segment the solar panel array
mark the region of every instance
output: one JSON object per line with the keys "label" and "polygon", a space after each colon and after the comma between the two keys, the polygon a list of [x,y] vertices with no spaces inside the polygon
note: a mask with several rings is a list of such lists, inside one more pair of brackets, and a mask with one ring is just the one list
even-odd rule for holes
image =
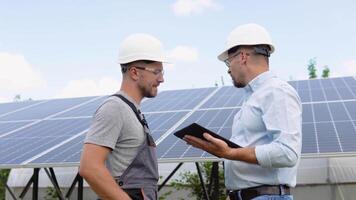
{"label": "solar panel array", "polygon": [[[89,127],[91,118],[94,112],[107,96],[90,97],[9,103],[0,104],[0,168],[21,167],[64,166],[74,166],[78,165],[86,131]],[[157,144],[157,155],[160,162],[174,162],[204,160],[214,160],[216,157],[187,145],[181,140],[175,137],[172,133],[191,123],[196,122],[229,139],[234,115],[239,111],[243,101],[243,90],[230,86],[168,91],[163,91],[155,98],[145,100],[141,105],[151,129],[154,138]],[[303,109],[303,138],[302,155],[313,155],[343,153],[356,153],[356,80],[352,77],[336,78],[295,81],[288,82],[297,90],[301,98]]]}

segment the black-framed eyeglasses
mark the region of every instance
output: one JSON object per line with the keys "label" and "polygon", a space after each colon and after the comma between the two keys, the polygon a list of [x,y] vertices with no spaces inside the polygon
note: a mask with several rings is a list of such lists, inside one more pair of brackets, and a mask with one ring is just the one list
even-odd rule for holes
{"label": "black-framed eyeglasses", "polygon": [[224,60],[224,62],[228,68],[229,68],[233,59],[234,58],[240,54],[241,53],[243,53],[241,51],[236,53]]}
{"label": "black-framed eyeglasses", "polygon": [[132,66],[134,67],[138,69],[139,69],[151,72],[152,73],[157,76],[160,75],[164,75],[164,70],[162,69],[154,69],[146,67],[136,66]]}

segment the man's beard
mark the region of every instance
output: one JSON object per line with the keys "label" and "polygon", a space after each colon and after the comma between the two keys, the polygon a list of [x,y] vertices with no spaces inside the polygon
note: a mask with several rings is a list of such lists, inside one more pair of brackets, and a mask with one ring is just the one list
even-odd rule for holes
{"label": "man's beard", "polygon": [[233,85],[238,88],[242,88],[246,86],[245,84],[237,82],[236,79],[235,81],[233,77],[232,79]]}
{"label": "man's beard", "polygon": [[148,88],[149,87],[141,86],[139,87],[141,91],[143,97],[150,98],[152,98],[156,96],[158,94],[152,94],[152,92],[151,92],[153,88],[152,87],[150,91]]}

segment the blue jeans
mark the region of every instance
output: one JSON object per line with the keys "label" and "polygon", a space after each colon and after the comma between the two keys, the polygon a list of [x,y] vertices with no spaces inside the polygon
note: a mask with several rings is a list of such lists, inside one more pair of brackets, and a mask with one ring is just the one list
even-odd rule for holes
{"label": "blue jeans", "polygon": [[252,199],[253,200],[293,200],[293,196],[291,195],[261,195],[263,196],[259,196]]}

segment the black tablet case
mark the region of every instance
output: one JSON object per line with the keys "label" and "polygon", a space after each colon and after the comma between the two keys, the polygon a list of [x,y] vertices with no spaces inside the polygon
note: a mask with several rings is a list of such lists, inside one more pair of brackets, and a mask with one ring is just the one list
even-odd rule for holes
{"label": "black tablet case", "polygon": [[182,139],[186,134],[191,135],[201,139],[206,140],[203,136],[203,133],[208,133],[212,136],[216,138],[220,139],[224,141],[228,144],[229,147],[234,148],[240,148],[242,147],[221,136],[215,133],[208,129],[207,129],[200,125],[196,123],[193,123],[188,126],[181,129],[174,133],[174,135]]}

